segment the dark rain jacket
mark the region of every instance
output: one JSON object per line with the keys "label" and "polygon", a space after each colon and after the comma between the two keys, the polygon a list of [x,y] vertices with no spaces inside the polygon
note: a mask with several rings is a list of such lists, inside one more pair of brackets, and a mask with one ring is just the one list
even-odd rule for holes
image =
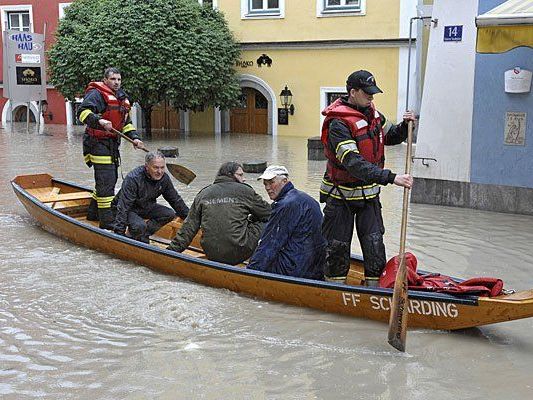
{"label": "dark rain jacket", "polygon": [[260,236],[263,224],[268,218],[271,212],[271,206],[265,201],[248,184],[236,182],[233,178],[225,176],[218,176],[213,183],[200,191],[194,200],[187,218],[168,249],[180,252],[187,248],[200,228],[203,232],[201,243],[208,259],[231,264],[236,264],[248,259],[255,249]]}
{"label": "dark rain jacket", "polygon": [[288,182],[281,191],[277,199],[272,205],[272,214],[264,230],[257,248],[250,261],[248,268],[268,272],[298,277],[322,280],[325,255],[326,242],[321,233],[322,215],[318,202],[305,193],[295,189],[292,183]]}
{"label": "dark rain jacket", "polygon": [[175,211],[176,215],[184,219],[188,216],[189,209],[174,187],[168,174],[166,172],[160,180],[153,180],[146,171],[145,166],[141,165],[129,172],[124,180],[121,188],[114,201],[116,205],[117,211],[115,222],[115,232],[125,232],[127,224],[129,211],[136,211],[142,214],[144,210],[149,209],[152,205],[156,203],[158,197],[162,195],[163,197]]}

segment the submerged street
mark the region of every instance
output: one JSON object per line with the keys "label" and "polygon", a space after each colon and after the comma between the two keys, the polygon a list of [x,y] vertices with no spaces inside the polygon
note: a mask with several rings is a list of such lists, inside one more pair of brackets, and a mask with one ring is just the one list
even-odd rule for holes
{"label": "submerged street", "polygon": [[[254,299],[154,272],[141,266],[74,245],[42,230],[29,216],[12,191],[9,180],[20,174],[45,173],[92,188],[94,172],[83,163],[81,143],[83,128],[48,125],[39,133],[22,123],[0,126],[0,224],[0,398],[5,399],[43,398],[80,399],[187,399],[196,398],[219,399],[426,399],[531,398],[533,394],[530,367],[533,354],[533,318],[457,332],[408,330],[406,353],[399,353],[387,344],[387,326],[380,323],[343,317]],[[532,267],[533,263],[533,217],[456,208],[410,204],[406,249],[416,255],[421,269],[462,277],[488,276],[502,278],[507,289],[533,289]],[[200,189],[211,183],[220,164],[225,161],[264,161],[287,166],[293,185],[316,198],[326,162],[307,160],[307,139],[283,136],[223,134],[192,134],[171,138],[155,133],[153,139],[143,140],[148,148],[179,146],[178,162],[198,174],[189,187],[172,180],[188,206]],[[388,259],[398,252],[403,190],[389,185],[381,190]],[[121,144],[122,174],[143,163],[144,153],[125,143]],[[386,166],[396,172],[403,171],[406,146],[387,147]],[[246,174],[247,182],[268,200],[257,174]],[[351,251],[361,253],[356,239]]]}

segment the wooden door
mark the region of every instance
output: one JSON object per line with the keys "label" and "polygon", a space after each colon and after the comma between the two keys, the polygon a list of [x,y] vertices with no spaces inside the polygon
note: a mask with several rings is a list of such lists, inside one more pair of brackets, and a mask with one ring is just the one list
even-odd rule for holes
{"label": "wooden door", "polygon": [[168,102],[164,101],[153,107],[152,112],[151,119],[152,125],[152,129],[171,129],[175,130],[179,129],[179,116],[176,110],[175,110]]}
{"label": "wooden door", "polygon": [[239,106],[230,110],[230,131],[236,133],[250,133],[267,134],[268,130],[268,101],[260,92],[252,88],[242,88],[242,94],[240,99],[241,103]]}

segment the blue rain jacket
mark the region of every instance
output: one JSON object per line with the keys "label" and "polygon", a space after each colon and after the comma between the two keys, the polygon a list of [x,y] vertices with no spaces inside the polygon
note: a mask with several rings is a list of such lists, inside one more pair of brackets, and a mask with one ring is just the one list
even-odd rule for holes
{"label": "blue rain jacket", "polygon": [[292,183],[288,182],[283,188],[278,197],[272,205],[272,213],[265,227],[257,248],[250,260],[248,268],[256,270],[304,278],[323,280],[323,272],[326,242],[321,233],[322,215],[318,202],[307,194],[294,188]]}

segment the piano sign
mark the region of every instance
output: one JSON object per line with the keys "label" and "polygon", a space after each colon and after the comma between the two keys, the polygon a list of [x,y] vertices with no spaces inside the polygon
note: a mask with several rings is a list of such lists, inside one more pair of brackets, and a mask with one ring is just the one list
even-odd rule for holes
{"label": "piano sign", "polygon": [[463,27],[462,25],[457,25],[453,26],[445,26],[444,29],[444,40],[445,42],[450,41],[462,41],[462,37]]}

